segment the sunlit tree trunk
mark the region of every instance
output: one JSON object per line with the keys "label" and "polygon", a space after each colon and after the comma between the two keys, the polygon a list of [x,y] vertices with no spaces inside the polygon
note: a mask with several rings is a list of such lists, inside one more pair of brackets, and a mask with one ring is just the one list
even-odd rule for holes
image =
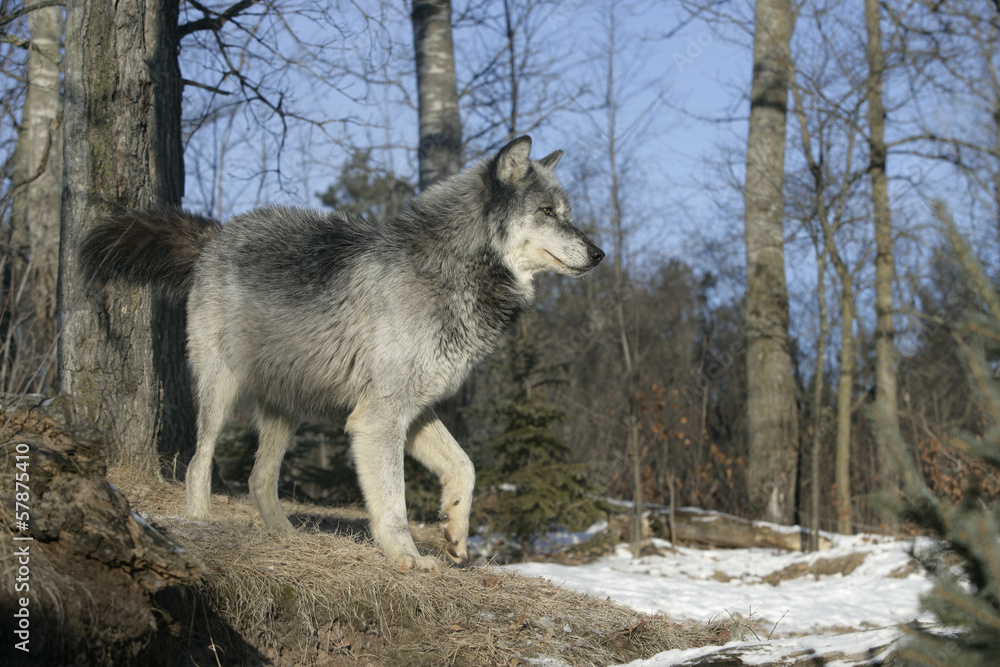
{"label": "sunlit tree trunk", "polygon": [[[875,305],[876,312],[875,345],[876,405],[893,432],[898,432],[897,383],[895,364],[893,290],[894,272],[893,244],[886,169],[887,151],[884,137],[885,121],[882,99],[884,59],[881,41],[878,0],[865,0],[865,14],[868,70],[866,91],[869,132],[871,189],[876,243]],[[882,491],[892,495],[899,494],[899,473],[893,458],[884,445],[880,444],[878,474]],[[883,513],[883,520],[892,523],[891,510]]]}
{"label": "sunlit tree trunk", "polygon": [[751,517],[792,524],[794,518],[799,436],[796,396],[788,334],[788,303],[783,252],[783,189],[786,115],[791,62],[789,46],[793,25],[791,0],[761,0],[756,7],[751,104],[747,153],[745,200],[745,231],[747,279],[744,319],[747,343],[748,477]]}
{"label": "sunlit tree trunk", "polygon": [[[56,300],[62,179],[62,107],[60,67],[63,20],[61,7],[46,7],[28,13],[30,40],[27,76],[27,92],[22,110],[21,125],[14,161],[15,166],[11,194],[12,266],[7,308],[18,308],[13,319],[28,322],[24,329],[31,331],[31,340],[23,341],[30,349],[18,348],[17,353],[33,355],[30,369],[21,364],[21,371],[29,371],[36,376],[30,384],[15,389],[50,389],[47,379],[54,379],[54,364],[40,369],[35,368],[37,362],[55,361],[54,346],[56,331]],[[18,378],[5,378],[4,386],[10,386],[7,381]]]}
{"label": "sunlit tree trunk", "polygon": [[421,192],[441,178],[457,173],[463,164],[462,131],[459,111],[452,40],[450,0],[412,0],[412,17],[416,63],[419,113],[419,181]]}

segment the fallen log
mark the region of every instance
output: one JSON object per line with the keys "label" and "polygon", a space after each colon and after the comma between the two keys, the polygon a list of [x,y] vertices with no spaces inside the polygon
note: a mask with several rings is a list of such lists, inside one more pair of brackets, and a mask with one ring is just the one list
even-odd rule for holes
{"label": "fallen log", "polygon": [[[650,518],[651,527],[653,534],[670,540],[676,544],[693,544],[719,548],[777,548],[792,551],[802,551],[808,537],[808,532],[799,526],[783,526],[740,518],[732,515],[693,508],[675,508],[674,515],[676,536],[670,535],[669,509],[656,511]],[[820,536],[820,549],[828,549],[832,544],[830,539]]]}
{"label": "fallen log", "polygon": [[193,583],[205,569],[201,561],[155,530],[129,508],[127,499],[107,481],[102,447],[69,434],[54,420],[31,409],[0,413],[0,472],[4,491],[0,509],[0,574],[6,584],[0,588],[0,622],[6,637],[17,637],[14,648],[6,641],[4,664],[65,664],[83,656],[89,664],[125,664],[135,659],[161,629],[162,611],[155,608],[151,597],[166,587]]}
{"label": "fallen log", "polygon": [[718,647],[708,647],[681,652],[669,663],[677,667],[786,667],[811,667],[830,664],[855,665],[867,665],[871,667],[889,667],[894,664],[893,652],[901,632],[894,627],[839,635],[744,642]]}
{"label": "fallen log", "polygon": [[[760,521],[752,521],[736,516],[687,507],[674,509],[674,523],[678,535],[671,536],[668,518],[669,510],[660,511],[661,520],[655,523],[664,525],[665,538],[680,544],[694,543],[723,548],[738,548],[745,549],[755,547],[782,549],[789,551],[801,551],[808,538],[808,531],[798,526],[780,526]],[[832,544],[829,539],[820,536],[820,549],[829,549]]]}

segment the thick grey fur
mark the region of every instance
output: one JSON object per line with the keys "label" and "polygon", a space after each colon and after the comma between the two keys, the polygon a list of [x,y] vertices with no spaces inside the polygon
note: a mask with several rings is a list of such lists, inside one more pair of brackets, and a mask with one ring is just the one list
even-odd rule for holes
{"label": "thick grey fur", "polygon": [[[419,555],[408,529],[404,495],[403,456],[409,453],[441,478],[445,547],[455,562],[465,559],[474,470],[471,461],[433,413],[433,404],[455,392],[474,365],[487,355],[533,298],[533,274],[547,269],[578,277],[597,265],[605,255],[574,225],[566,194],[552,171],[563,154],[560,150],[538,161],[529,158],[531,139],[524,136],[509,143],[496,155],[427,189],[398,217],[378,223],[342,214],[269,206],[233,218],[220,228],[187,213],[151,214],[171,223],[154,233],[149,212],[118,216],[91,234],[82,247],[84,262],[95,279],[157,284],[188,293],[188,349],[199,405],[197,450],[187,472],[187,515],[194,520],[210,519],[210,473],[216,439],[237,395],[247,395],[255,402],[260,444],[249,483],[250,494],[269,530],[291,530],[277,497],[278,473],[288,440],[302,415],[327,416],[350,411],[346,426],[374,537],[386,554],[402,567],[437,569],[437,560]],[[155,243],[163,246],[165,256],[197,257],[189,269],[161,266],[153,273],[126,261],[130,256],[141,262]],[[186,242],[191,252],[177,252]]]}

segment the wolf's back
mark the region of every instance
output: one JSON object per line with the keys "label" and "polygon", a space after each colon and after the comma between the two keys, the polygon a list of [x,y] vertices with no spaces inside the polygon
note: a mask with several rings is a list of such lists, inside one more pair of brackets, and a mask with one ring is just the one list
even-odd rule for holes
{"label": "wolf's back", "polygon": [[129,212],[113,216],[86,234],[80,248],[82,267],[87,278],[101,284],[118,281],[134,285],[152,285],[166,288],[173,298],[183,299],[189,292],[194,266],[204,245],[222,229],[219,222],[207,217],[177,209],[161,209]]}

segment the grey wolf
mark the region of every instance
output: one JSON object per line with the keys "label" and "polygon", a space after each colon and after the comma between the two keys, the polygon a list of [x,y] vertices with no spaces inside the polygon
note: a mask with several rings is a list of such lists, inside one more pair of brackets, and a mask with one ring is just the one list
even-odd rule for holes
{"label": "grey wolf", "polygon": [[411,455],[441,478],[441,507],[446,552],[456,563],[468,558],[466,542],[475,475],[471,460],[434,414],[433,404],[455,392],[473,367],[495,348],[501,336],[533,301],[533,275],[544,270],[580,277],[598,264],[605,254],[573,224],[569,200],[553,171],[563,154],[560,150],[538,160],[530,159],[531,138],[520,136],[491,157],[432,186],[415,198],[401,215],[380,223],[344,214],[271,206],[233,217],[226,224],[177,210],[122,213],[106,220],[87,235],[80,249],[85,271],[97,285],[114,280],[158,286],[186,299],[188,352],[198,404],[198,442],[186,476],[187,515],[194,520],[211,519],[210,478],[215,441],[236,397],[243,394],[253,400],[260,444],[249,482],[249,492],[267,529],[279,531],[292,529],[277,500],[279,467],[292,433],[302,415],[328,416],[349,411],[346,428],[374,539],[394,562],[404,568],[437,569],[436,558],[419,555],[408,529],[403,481],[403,453]]}

